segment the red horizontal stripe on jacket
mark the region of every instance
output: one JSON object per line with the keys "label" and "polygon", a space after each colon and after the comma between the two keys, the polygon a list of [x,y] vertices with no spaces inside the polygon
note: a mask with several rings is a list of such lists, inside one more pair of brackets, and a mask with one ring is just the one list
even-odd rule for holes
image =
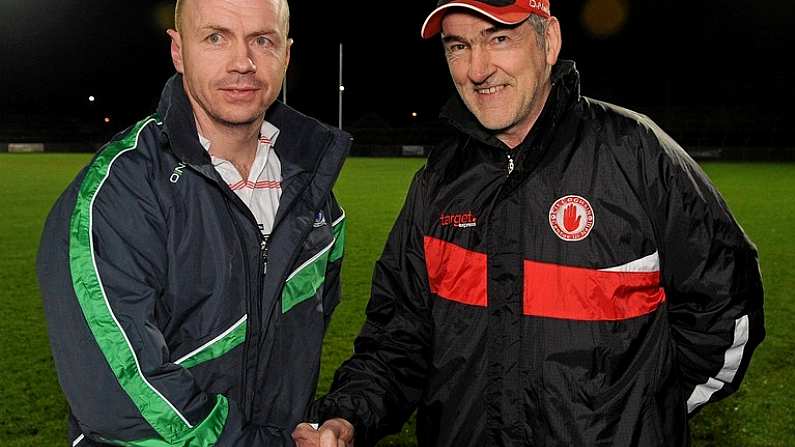
{"label": "red horizontal stripe on jacket", "polygon": [[457,245],[431,237],[424,237],[425,258],[431,292],[445,299],[470,305],[486,307],[487,303],[487,259],[485,254],[480,253],[465,249]]}
{"label": "red horizontal stripe on jacket", "polygon": [[525,315],[572,320],[603,321],[616,321],[642,316],[653,312],[666,298],[664,291],[660,285],[660,272],[609,272],[525,260],[524,265],[524,307],[523,311]]}

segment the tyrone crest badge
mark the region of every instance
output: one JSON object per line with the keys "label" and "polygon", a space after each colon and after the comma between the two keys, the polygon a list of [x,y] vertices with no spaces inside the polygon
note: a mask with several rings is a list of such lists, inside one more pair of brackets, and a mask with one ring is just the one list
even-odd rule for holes
{"label": "tyrone crest badge", "polygon": [[559,238],[565,241],[575,242],[583,240],[589,235],[595,224],[595,218],[593,210],[590,204],[585,198],[575,195],[568,195],[557,200],[551,207],[549,213],[549,222],[552,229]]}

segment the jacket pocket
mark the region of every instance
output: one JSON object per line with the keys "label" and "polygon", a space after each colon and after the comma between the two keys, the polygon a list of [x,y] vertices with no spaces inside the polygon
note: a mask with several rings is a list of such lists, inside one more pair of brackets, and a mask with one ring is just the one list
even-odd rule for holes
{"label": "jacket pocket", "polygon": [[629,361],[623,366],[614,365],[614,369],[621,371],[621,375],[612,383],[600,389],[594,393],[590,403],[596,407],[601,406],[615,397],[625,392],[639,381],[643,381],[645,386],[650,388],[649,392],[653,392],[657,382],[656,373],[658,375],[657,360],[661,347],[662,317],[665,313],[659,312],[652,319],[647,321],[648,330],[637,333],[637,346],[634,350],[630,349],[623,353],[623,357],[630,357]]}
{"label": "jacket pocket", "polygon": [[174,361],[173,362],[186,368],[190,368],[222,356],[244,342],[246,337],[247,323],[247,315],[245,315],[218,335]]}

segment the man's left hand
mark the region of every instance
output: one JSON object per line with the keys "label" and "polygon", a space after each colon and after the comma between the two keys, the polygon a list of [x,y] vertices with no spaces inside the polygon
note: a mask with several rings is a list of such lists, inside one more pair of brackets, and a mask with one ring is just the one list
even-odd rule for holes
{"label": "man's left hand", "polygon": [[292,437],[297,447],[318,447],[320,444],[320,434],[313,424],[304,422],[299,424],[292,433]]}

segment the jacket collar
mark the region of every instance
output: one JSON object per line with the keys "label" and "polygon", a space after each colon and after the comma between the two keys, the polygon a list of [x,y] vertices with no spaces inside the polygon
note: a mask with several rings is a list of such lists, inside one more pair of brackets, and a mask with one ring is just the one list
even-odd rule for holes
{"label": "jacket collar", "polygon": [[167,137],[170,149],[180,160],[192,165],[204,165],[210,163],[210,157],[200,143],[193,111],[183,87],[182,76],[176,73],[167,82],[162,92],[158,108],[158,114],[163,122],[163,132]]}
{"label": "jacket collar", "polygon": [[[294,172],[283,172],[284,176],[296,174],[300,171],[314,173],[320,166],[320,161],[328,150],[344,146],[336,152],[345,153],[350,145],[351,137],[345,132],[325,125],[277,101],[267,110],[265,119],[281,130],[279,139],[274,148],[283,164],[293,168]],[[158,114],[163,122],[163,132],[166,134],[169,148],[181,161],[199,167],[212,164],[210,157],[199,141],[194,114],[183,86],[183,77],[179,74],[174,74],[167,82],[162,92],[158,108]]]}
{"label": "jacket collar", "polygon": [[[580,99],[580,89],[579,74],[573,61],[561,60],[553,68],[551,76],[553,86],[542,112],[537,121],[524,140],[517,148],[521,150],[527,146],[541,134],[549,133],[554,124],[558,123],[560,117],[572,104]],[[441,110],[440,117],[447,120],[449,124],[460,132],[491,147],[508,149],[506,145],[500,141],[492,131],[482,126],[466,106],[460,96],[456,93]]]}

